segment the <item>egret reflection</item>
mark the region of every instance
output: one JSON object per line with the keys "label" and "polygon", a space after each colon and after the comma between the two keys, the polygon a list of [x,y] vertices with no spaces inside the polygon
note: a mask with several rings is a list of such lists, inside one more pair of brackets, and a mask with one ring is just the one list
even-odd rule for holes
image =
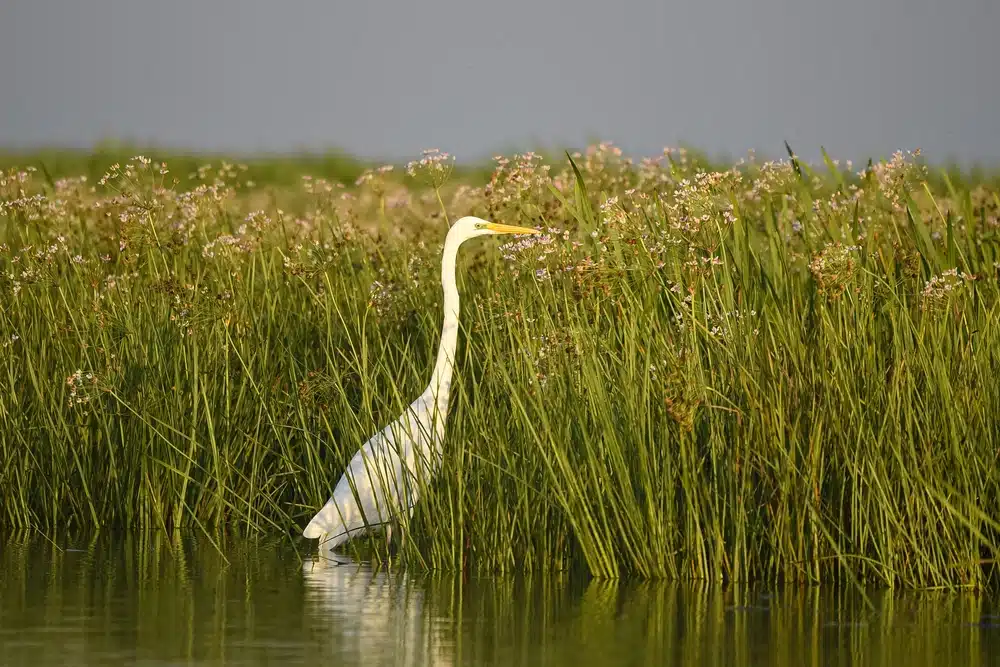
{"label": "egret reflection", "polygon": [[322,558],[306,561],[303,566],[306,608],[331,635],[327,643],[336,647],[339,657],[350,664],[365,665],[414,665],[442,667],[454,664],[454,632],[452,619],[435,613],[424,579],[397,570],[379,569],[351,561],[338,554],[337,560]]}

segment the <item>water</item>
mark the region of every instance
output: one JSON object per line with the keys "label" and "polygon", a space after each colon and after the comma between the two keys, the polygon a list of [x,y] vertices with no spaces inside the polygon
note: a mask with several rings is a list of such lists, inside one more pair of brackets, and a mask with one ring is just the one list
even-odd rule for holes
{"label": "water", "polygon": [[302,562],[292,545],[225,544],[228,566],[208,543],[151,538],[129,540],[99,539],[67,549],[39,539],[2,545],[0,564],[0,664],[5,665],[379,665],[530,665],[584,667],[591,665],[929,665],[1000,665],[1000,603],[973,594],[869,594],[875,609],[867,609],[858,593],[789,587],[777,591],[734,589],[714,585],[577,581],[563,576],[500,578],[413,575],[360,565],[328,566]]}

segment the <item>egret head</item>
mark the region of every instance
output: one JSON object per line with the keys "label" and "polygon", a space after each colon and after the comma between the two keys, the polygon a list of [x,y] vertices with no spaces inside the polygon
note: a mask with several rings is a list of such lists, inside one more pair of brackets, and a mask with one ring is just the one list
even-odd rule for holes
{"label": "egret head", "polygon": [[491,222],[474,216],[466,216],[456,221],[449,231],[448,237],[456,239],[460,243],[465,240],[479,236],[495,234],[542,234],[540,230],[526,227],[522,227]]}

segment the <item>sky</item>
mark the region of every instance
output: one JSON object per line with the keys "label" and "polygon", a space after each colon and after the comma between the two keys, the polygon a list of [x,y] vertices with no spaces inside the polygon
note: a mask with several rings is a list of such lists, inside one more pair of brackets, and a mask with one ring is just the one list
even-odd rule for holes
{"label": "sky", "polygon": [[609,140],[633,156],[659,155],[664,146],[688,145],[718,157],[739,157],[751,148],[764,155],[783,156],[785,139],[804,159],[817,159],[821,145],[835,157],[858,160],[921,147],[930,160],[1000,165],[1000,2],[996,0],[757,0],[477,1],[197,0],[4,0],[0,5],[0,148],[90,147],[103,140],[121,140],[185,150],[254,152],[342,150],[365,158],[401,161],[434,147],[470,161],[532,148],[581,148],[593,140]]}

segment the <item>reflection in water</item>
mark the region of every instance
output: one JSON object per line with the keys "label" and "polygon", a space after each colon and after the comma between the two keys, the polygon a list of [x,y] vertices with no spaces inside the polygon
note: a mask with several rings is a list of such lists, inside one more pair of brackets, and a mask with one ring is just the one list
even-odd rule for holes
{"label": "reflection in water", "polygon": [[1000,654],[1000,622],[995,601],[976,595],[871,593],[872,610],[854,592],[792,587],[772,591],[685,584],[580,581],[555,576],[481,579],[443,574],[419,576],[355,564],[338,565],[302,560],[287,543],[276,545],[235,541],[222,544],[228,563],[211,546],[194,541],[177,542],[155,536],[138,539],[99,538],[70,551],[40,540],[0,543],[0,665],[96,665],[149,664],[222,665],[537,665],[559,667],[662,664],[731,665],[993,665]]}
{"label": "reflection in water", "polygon": [[337,638],[335,643],[342,657],[357,665],[448,666],[453,665],[452,625],[446,617],[436,616],[434,609],[427,607],[426,591],[415,579],[399,571],[379,570],[353,563],[338,564],[326,559],[308,560],[302,568],[306,591],[304,604],[317,618],[321,618]]}

